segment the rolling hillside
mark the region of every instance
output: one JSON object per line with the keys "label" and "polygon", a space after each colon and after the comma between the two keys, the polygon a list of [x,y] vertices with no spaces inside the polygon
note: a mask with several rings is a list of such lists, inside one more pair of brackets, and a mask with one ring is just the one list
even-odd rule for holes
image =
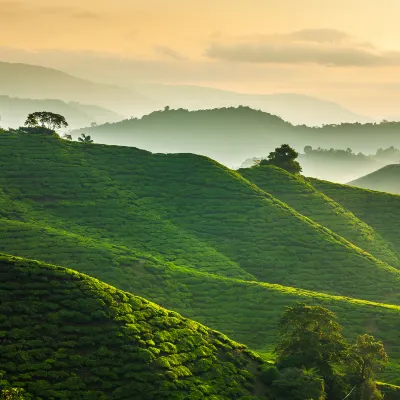
{"label": "rolling hillside", "polygon": [[94,122],[101,124],[107,122],[116,122],[123,118],[112,111],[96,106],[71,102],[67,103],[60,100],[48,99],[49,100],[26,99],[14,98],[7,96],[0,96],[0,104],[1,126],[8,128],[9,127],[15,128],[24,124],[27,115],[30,113],[43,110],[63,115],[69,123],[69,128],[74,129],[89,125]]}
{"label": "rolling hillside", "polygon": [[328,228],[359,247],[363,248],[376,257],[381,259],[394,266],[400,267],[399,258],[399,253],[395,248],[370,226],[357,217],[339,204],[321,192],[315,189],[307,179],[301,176],[293,175],[279,168],[271,166],[263,166],[254,168],[242,169],[238,171],[243,176],[265,191],[282,201],[303,215]]}
{"label": "rolling hillside", "polygon": [[[275,342],[276,325],[285,306],[299,300],[325,304],[337,313],[349,339],[367,331],[383,340],[392,359],[390,367],[383,377],[387,382],[398,383],[400,363],[400,349],[397,338],[400,323],[399,272],[397,264],[397,248],[373,225],[345,210],[342,203],[327,199],[315,190],[304,196],[306,202],[312,201],[322,210],[307,214],[305,206],[285,204],[278,195],[274,197],[239,174],[209,159],[189,154],[172,155],[156,154],[128,147],[87,145],[50,138],[3,132],[0,136],[0,234],[2,238],[0,251],[65,266],[92,276],[119,288],[141,296],[223,332],[233,338],[265,354],[271,351]],[[322,216],[331,207],[337,208],[338,220],[334,221],[334,213]],[[294,182],[294,191],[301,189],[303,184]]]}
{"label": "rolling hillside", "polygon": [[400,196],[382,192],[368,190],[346,185],[335,184],[331,182],[323,181],[315,179],[309,179],[313,186],[342,205],[368,224],[396,249],[400,252],[400,233],[397,227],[400,222],[400,216],[399,212],[400,206]]}
{"label": "rolling hillside", "polygon": [[391,164],[393,165],[388,165],[372,173],[357,179],[348,183],[348,185],[366,189],[396,194],[400,194],[400,164]]}
{"label": "rolling hillside", "polygon": [[[0,255],[0,321],[1,341],[0,362],[4,380],[16,387],[22,387],[34,399],[74,398],[85,399],[184,399],[189,398],[219,399],[246,398],[251,395],[265,395],[267,390],[257,377],[262,361],[253,353],[219,333],[164,309],[139,297],[123,292],[94,279],[73,271],[23,259]],[[15,355],[18,350],[18,363]]]}

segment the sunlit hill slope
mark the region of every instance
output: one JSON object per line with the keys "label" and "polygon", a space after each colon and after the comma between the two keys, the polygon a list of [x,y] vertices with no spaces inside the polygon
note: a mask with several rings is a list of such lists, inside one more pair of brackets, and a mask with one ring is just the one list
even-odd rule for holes
{"label": "sunlit hill slope", "polygon": [[[208,158],[189,154],[169,155],[152,153],[128,147],[82,144],[57,139],[2,132],[0,136],[0,228],[2,252],[64,266],[90,275],[118,288],[146,298],[225,333],[232,338],[266,354],[274,347],[277,322],[285,306],[299,300],[324,304],[336,311],[349,339],[366,331],[383,340],[391,358],[390,368],[382,378],[391,383],[399,381],[400,347],[397,335],[400,325],[400,274],[399,249],[390,232],[397,222],[393,217],[388,225],[378,227],[329,194],[323,194],[314,184],[272,168],[235,172]],[[362,191],[366,202],[370,193]]]}

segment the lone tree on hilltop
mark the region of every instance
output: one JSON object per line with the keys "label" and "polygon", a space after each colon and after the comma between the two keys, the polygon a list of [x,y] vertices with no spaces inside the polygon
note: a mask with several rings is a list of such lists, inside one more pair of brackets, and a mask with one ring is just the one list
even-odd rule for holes
{"label": "lone tree on hilltop", "polygon": [[82,143],[93,143],[93,140],[92,140],[90,135],[87,135],[83,133],[82,132],[81,137],[78,138],[78,141]]}
{"label": "lone tree on hilltop", "polygon": [[284,144],[280,147],[275,149],[275,151],[270,153],[267,160],[261,160],[259,164],[260,166],[265,165],[273,165],[278,167],[284,169],[290,173],[295,174],[301,173],[302,169],[298,161],[295,161],[299,155],[296,151],[287,144]]}
{"label": "lone tree on hilltop", "polygon": [[25,122],[25,126],[32,128],[37,128],[39,127],[54,131],[57,129],[64,128],[68,127],[68,124],[63,116],[55,113],[42,111],[44,112],[36,112],[29,114]]}

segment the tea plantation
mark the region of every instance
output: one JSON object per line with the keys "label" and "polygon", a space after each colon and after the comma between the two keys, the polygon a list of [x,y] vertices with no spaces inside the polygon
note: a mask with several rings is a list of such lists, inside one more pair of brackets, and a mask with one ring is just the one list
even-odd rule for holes
{"label": "tea plantation", "polygon": [[[351,340],[358,334],[368,332],[383,341],[391,360],[389,368],[379,377],[383,381],[399,385],[400,369],[400,294],[399,247],[397,242],[369,219],[364,219],[353,209],[309,182],[288,177],[278,178],[282,171],[270,170],[277,174],[276,183],[269,186],[256,177],[232,171],[207,158],[188,154],[171,155],[155,154],[133,148],[69,142],[55,138],[6,133],[0,133],[0,252],[64,266],[92,276],[125,291],[141,296],[224,333],[269,357],[275,343],[277,323],[285,307],[299,300],[325,305],[336,313],[347,337]],[[284,182],[284,190],[279,189],[278,182]]]}
{"label": "tea plantation", "polygon": [[221,334],[136,296],[123,292],[89,277],[73,271],[23,259],[0,255],[0,368],[2,376],[0,387],[8,384],[23,388],[30,398],[41,399],[227,399],[237,398],[256,399],[253,394],[265,395],[267,390],[257,378],[262,362],[258,356]]}

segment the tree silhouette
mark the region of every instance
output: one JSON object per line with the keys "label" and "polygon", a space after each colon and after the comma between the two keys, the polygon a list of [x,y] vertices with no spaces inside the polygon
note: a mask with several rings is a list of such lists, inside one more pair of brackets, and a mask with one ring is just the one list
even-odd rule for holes
{"label": "tree silhouette", "polygon": [[301,172],[302,168],[296,159],[299,155],[296,151],[287,144],[284,144],[280,147],[275,149],[275,151],[270,153],[267,160],[262,160],[259,164],[260,166],[265,165],[273,165],[283,169],[293,174],[297,174]]}
{"label": "tree silhouette", "polygon": [[68,124],[63,116],[58,114],[42,111],[44,112],[37,112],[29,114],[25,122],[25,126],[32,128],[42,127],[54,131],[57,129],[68,127]]}
{"label": "tree silhouette", "polygon": [[82,143],[93,143],[93,140],[92,140],[90,135],[87,135],[83,133],[82,135],[81,133],[81,137],[78,138],[78,141]]}

